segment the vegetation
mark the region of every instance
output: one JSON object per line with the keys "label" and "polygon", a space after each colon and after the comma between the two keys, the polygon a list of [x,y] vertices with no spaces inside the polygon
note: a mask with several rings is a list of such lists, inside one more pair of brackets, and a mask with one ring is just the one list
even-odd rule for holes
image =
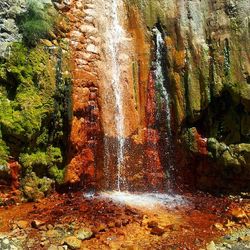
{"label": "vegetation", "polygon": [[8,148],[5,143],[1,138],[0,141],[0,166],[2,165],[6,165],[9,153],[9,152]]}
{"label": "vegetation", "polygon": [[46,196],[53,190],[54,182],[54,181],[46,177],[40,178],[33,172],[31,172],[26,175],[21,184],[23,192],[25,196],[28,201],[35,201],[45,197]]}
{"label": "vegetation", "polygon": [[55,24],[56,16],[56,12],[53,8],[48,5],[43,5],[38,2],[34,0],[30,0],[28,3],[28,7],[27,12],[26,12],[19,16],[19,17],[17,21],[19,28],[23,35],[24,42],[29,46],[35,46],[38,42],[41,39],[49,37],[50,32],[53,31],[54,26]]}
{"label": "vegetation", "polygon": [[[28,49],[25,44],[19,43],[15,43],[12,47],[10,56],[0,64],[0,160],[0,164],[6,165],[9,155],[19,160],[23,168],[22,172],[24,176],[33,172],[39,178],[46,176],[57,180],[57,182],[62,182],[63,176],[64,161],[62,153],[66,149],[62,146],[66,144],[67,112],[68,108],[66,99],[69,80],[65,79],[61,72],[62,68],[62,62],[61,58],[62,54],[57,51],[52,55],[43,47],[39,45]],[[59,64],[59,67],[54,66]]]}

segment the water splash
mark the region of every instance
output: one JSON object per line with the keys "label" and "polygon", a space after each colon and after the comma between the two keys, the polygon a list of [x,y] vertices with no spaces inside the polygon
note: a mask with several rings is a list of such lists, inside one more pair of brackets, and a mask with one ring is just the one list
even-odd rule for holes
{"label": "water splash", "polygon": [[158,207],[165,207],[172,208],[180,205],[184,205],[188,203],[187,202],[182,196],[178,195],[170,195],[162,193],[140,193],[120,192],[102,192],[104,193],[100,193],[100,198],[110,199],[113,201],[117,203],[128,205],[132,207],[145,208],[150,209],[154,209]]}
{"label": "water splash", "polygon": [[124,122],[124,114],[123,99],[123,95],[121,87],[121,71],[119,61],[119,48],[124,37],[124,31],[120,23],[118,13],[119,6],[120,0],[112,0],[111,7],[111,23],[112,27],[110,27],[108,35],[108,47],[112,63],[111,68],[112,66],[112,86],[114,91],[115,101],[115,123],[118,143],[117,144],[117,190],[121,191],[122,185],[123,187],[125,183],[125,179],[123,174],[124,160],[125,135],[124,134],[125,129]]}

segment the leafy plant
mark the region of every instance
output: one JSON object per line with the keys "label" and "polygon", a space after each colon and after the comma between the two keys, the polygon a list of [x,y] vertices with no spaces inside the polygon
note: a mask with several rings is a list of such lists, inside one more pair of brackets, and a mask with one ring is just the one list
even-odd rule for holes
{"label": "leafy plant", "polygon": [[53,30],[53,27],[55,23],[56,18],[55,17],[55,10],[51,7],[48,5],[43,5],[37,1],[31,0],[28,3],[28,5],[27,12],[21,14],[17,20],[17,23],[21,32],[22,32],[24,41],[28,46],[35,46],[38,42],[40,39],[47,38],[49,37],[49,33]]}
{"label": "leafy plant", "polygon": [[9,153],[9,150],[4,141],[0,138],[0,165],[6,165]]}

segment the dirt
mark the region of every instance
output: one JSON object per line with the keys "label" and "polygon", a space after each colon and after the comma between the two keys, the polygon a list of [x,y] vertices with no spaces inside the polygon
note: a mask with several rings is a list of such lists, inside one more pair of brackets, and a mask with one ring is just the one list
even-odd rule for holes
{"label": "dirt", "polygon": [[[86,197],[80,192],[60,194],[55,193],[51,196],[38,202],[7,206],[0,208],[0,240],[8,239],[9,243],[6,249],[11,246],[15,249],[67,249],[64,238],[70,236],[76,236],[79,229],[86,229],[92,232],[92,236],[81,241],[81,249],[179,249],[188,249],[192,250],[205,249],[215,242],[215,249],[225,249],[236,246],[247,247],[250,240],[248,236],[249,232],[250,200],[236,198],[218,198],[203,194],[184,194],[185,204],[173,206],[161,205],[153,208],[129,206],[96,196]],[[235,236],[240,231],[244,232],[239,237]],[[23,228],[19,225],[28,225]]]}

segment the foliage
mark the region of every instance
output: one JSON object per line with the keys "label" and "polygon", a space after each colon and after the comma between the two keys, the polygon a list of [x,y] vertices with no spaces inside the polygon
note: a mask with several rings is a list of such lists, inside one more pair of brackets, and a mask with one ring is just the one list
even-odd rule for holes
{"label": "foliage", "polygon": [[61,183],[63,179],[63,159],[61,150],[64,150],[63,146],[66,139],[65,132],[65,126],[67,109],[65,109],[65,103],[67,91],[65,93],[65,85],[68,80],[64,80],[63,76],[60,77],[60,88],[58,87],[57,78],[58,71],[55,67],[58,60],[58,55],[52,55],[42,47],[38,46],[29,49],[23,44],[17,43],[12,45],[12,54],[4,62],[0,63],[0,160],[0,164],[5,163],[10,155],[20,160],[23,168],[23,176],[34,171],[40,179],[47,175]]}
{"label": "foliage", "polygon": [[36,166],[42,165],[47,166],[51,166],[55,164],[59,164],[62,163],[62,157],[60,148],[55,148],[51,146],[50,146],[46,152],[36,151],[38,152],[32,153],[31,154],[25,153],[20,155],[20,161],[25,168],[29,168],[38,165]]}
{"label": "foliage", "polygon": [[9,150],[7,146],[3,140],[1,138],[0,140],[0,165],[6,165],[9,153]]}
{"label": "foliage", "polygon": [[[5,77],[2,81],[8,95],[0,95],[0,122],[2,129],[4,135],[13,137],[24,142],[28,142],[36,137],[41,128],[43,121],[46,117],[53,109],[53,92],[51,86],[56,85],[51,82],[44,82],[48,79],[52,78],[51,73],[46,68],[45,61],[49,60],[48,54],[40,48],[35,48],[29,54],[25,47],[21,44],[15,44],[13,47],[13,54],[2,67],[5,71]],[[42,95],[45,89],[47,93]],[[40,81],[38,76],[43,77]]]}
{"label": "foliage", "polygon": [[57,183],[62,184],[64,179],[64,169],[60,169],[56,166],[55,165],[49,168],[49,173],[50,177],[54,179],[54,181],[55,179]]}
{"label": "foliage", "polygon": [[39,40],[43,38],[47,38],[52,30],[55,23],[55,19],[56,15],[55,11],[52,7],[40,4],[37,1],[33,0],[29,0],[28,5],[27,12],[19,16],[18,21],[17,19],[19,28],[23,35],[24,42],[29,46],[35,46]]}

